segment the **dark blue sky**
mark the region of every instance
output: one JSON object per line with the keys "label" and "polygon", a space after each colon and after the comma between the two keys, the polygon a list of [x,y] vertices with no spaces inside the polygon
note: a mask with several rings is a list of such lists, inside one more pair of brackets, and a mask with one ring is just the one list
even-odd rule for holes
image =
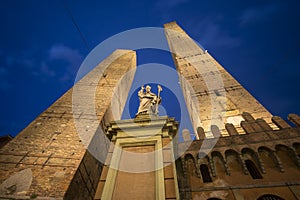
{"label": "dark blue sky", "polygon": [[[164,23],[176,20],[186,32],[207,50],[247,89],[273,114],[286,118],[289,112],[300,114],[300,91],[299,87],[300,69],[300,51],[299,26],[300,22],[299,1],[264,0],[240,1],[167,0],[161,1],[156,0],[150,1],[140,0],[114,1],[54,0],[48,1],[18,0],[2,0],[0,8],[0,92],[1,96],[0,135],[10,134],[15,135],[20,131],[74,84],[76,74],[82,61],[94,47],[108,38],[125,30],[142,27],[163,27]],[[154,62],[173,66],[170,54],[165,52],[149,50],[138,51],[138,65]]]}

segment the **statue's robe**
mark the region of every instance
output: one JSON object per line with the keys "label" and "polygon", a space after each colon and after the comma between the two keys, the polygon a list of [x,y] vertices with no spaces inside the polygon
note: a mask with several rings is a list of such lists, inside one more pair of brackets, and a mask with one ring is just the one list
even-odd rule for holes
{"label": "statue's robe", "polygon": [[145,93],[142,91],[141,90],[138,94],[140,101],[140,103],[137,114],[135,115],[137,115],[141,113],[150,114],[154,114],[155,110],[155,106],[158,98],[157,97],[154,93],[148,92]]}

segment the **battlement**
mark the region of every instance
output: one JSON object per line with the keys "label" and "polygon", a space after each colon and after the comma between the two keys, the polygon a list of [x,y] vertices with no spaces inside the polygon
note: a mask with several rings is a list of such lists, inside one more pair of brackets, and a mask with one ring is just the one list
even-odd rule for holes
{"label": "battlement", "polygon": [[225,129],[221,130],[215,125],[211,125],[211,129],[205,132],[203,127],[197,127],[197,133],[191,134],[186,128],[182,132],[182,137],[184,141],[190,141],[191,139],[190,135],[195,135],[195,140],[201,140],[209,138],[229,137],[234,136],[264,132],[270,132],[289,129],[297,129],[300,125],[300,116],[296,114],[288,114],[288,120],[293,123],[297,127],[292,127],[289,123],[278,116],[274,116],[271,118],[272,124],[266,122],[264,119],[260,118],[255,119],[250,113],[246,112],[242,113],[243,121],[241,121],[240,126],[236,126],[231,123],[225,123]]}
{"label": "battlement", "polygon": [[[211,126],[211,132],[213,136],[208,138],[202,127],[198,127],[194,139],[191,138],[192,134],[186,129],[182,132],[183,141],[179,141],[177,154],[180,156],[180,154],[193,154],[193,156],[198,157],[201,152],[208,156],[213,152],[219,152],[220,154],[225,156],[225,152],[229,149],[233,149],[237,152],[242,152],[244,148],[249,148],[256,152],[261,148],[266,148],[272,151],[276,151],[276,148],[281,145],[292,150],[294,146],[299,144],[300,138],[300,124],[299,126],[300,118],[298,114],[288,114],[288,120],[295,124],[295,127],[290,126],[285,120],[278,116],[272,116],[272,122],[277,126],[273,128],[261,118],[255,119],[250,113],[243,113],[243,117],[245,120],[241,122],[241,125],[243,132],[239,133],[234,125],[229,123],[225,124],[226,130],[228,134],[222,136],[220,129],[214,125]],[[300,161],[296,160],[297,164],[299,162],[300,167]]]}
{"label": "battlement", "polygon": [[220,129],[213,124],[210,131],[214,137],[206,137],[203,127],[198,127],[196,135],[199,139],[192,140],[189,131],[186,129],[182,132],[183,142],[179,142],[177,148],[178,166],[182,165],[183,173],[181,180],[182,188],[187,188],[194,192],[192,193],[185,192],[189,190],[182,189],[182,196],[187,199],[199,192],[209,195],[211,191],[218,190],[226,191],[234,186],[235,190],[245,192],[251,188],[261,188],[263,189],[276,187],[282,190],[279,194],[283,196],[289,194],[284,187],[289,187],[292,191],[297,189],[300,182],[299,176],[300,160],[299,156],[300,152],[300,117],[296,114],[289,114],[287,119],[296,126],[291,126],[288,122],[277,116],[272,116],[272,123],[277,127],[272,127],[264,120],[260,118],[255,119],[251,114],[244,112],[242,115],[244,119],[240,124],[241,128],[244,132],[238,132],[236,126],[230,123],[225,123],[225,129],[228,134],[222,135]]}

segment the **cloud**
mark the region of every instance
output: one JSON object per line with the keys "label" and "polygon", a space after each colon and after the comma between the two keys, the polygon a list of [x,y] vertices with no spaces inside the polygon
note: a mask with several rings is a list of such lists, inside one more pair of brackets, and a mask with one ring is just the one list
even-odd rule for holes
{"label": "cloud", "polygon": [[240,24],[242,25],[250,23],[253,23],[258,21],[265,20],[279,10],[280,6],[276,4],[272,3],[274,4],[270,4],[259,7],[251,8],[248,9],[243,12],[240,18]]}
{"label": "cloud", "polygon": [[0,92],[6,92],[12,89],[16,86],[15,78],[21,79],[26,77],[26,79],[31,80],[31,78],[36,78],[34,80],[40,81],[44,83],[49,83],[54,81],[58,83],[62,88],[67,89],[73,85],[77,71],[83,59],[83,57],[78,50],[74,49],[62,44],[54,44],[45,50],[29,48],[22,51],[18,52],[18,54],[11,54],[1,55],[0,60]]}
{"label": "cloud", "polygon": [[49,51],[49,60],[62,60],[66,61],[72,65],[73,66],[77,66],[82,62],[83,58],[83,57],[79,52],[78,50],[75,50],[62,44],[56,44],[52,46]]}
{"label": "cloud", "polygon": [[[9,88],[9,80],[3,75],[8,73],[13,70],[20,69],[17,71],[22,71],[23,73],[27,73],[36,77],[43,81],[47,80],[54,77],[60,81],[63,85],[70,86],[70,83],[73,83],[77,71],[83,59],[83,57],[78,50],[69,47],[63,44],[54,44],[45,52],[37,50],[30,54],[27,52],[32,52],[32,49],[27,49],[20,53],[22,55],[6,55],[4,58],[4,68],[0,68],[0,74],[1,82],[0,89],[4,90]],[[55,62],[57,61],[64,61],[62,62]]]}

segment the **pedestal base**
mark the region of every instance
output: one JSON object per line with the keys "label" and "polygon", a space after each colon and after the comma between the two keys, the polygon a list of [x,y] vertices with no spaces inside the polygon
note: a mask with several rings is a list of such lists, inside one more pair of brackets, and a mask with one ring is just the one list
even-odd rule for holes
{"label": "pedestal base", "polygon": [[103,172],[101,176],[96,194],[95,199],[123,199],[150,199],[179,199],[179,195],[174,157],[172,140],[177,131],[178,123],[171,118],[165,117],[146,117],[144,118],[137,118],[133,120],[123,120],[112,122],[108,128],[108,135],[112,141],[110,149]]}

